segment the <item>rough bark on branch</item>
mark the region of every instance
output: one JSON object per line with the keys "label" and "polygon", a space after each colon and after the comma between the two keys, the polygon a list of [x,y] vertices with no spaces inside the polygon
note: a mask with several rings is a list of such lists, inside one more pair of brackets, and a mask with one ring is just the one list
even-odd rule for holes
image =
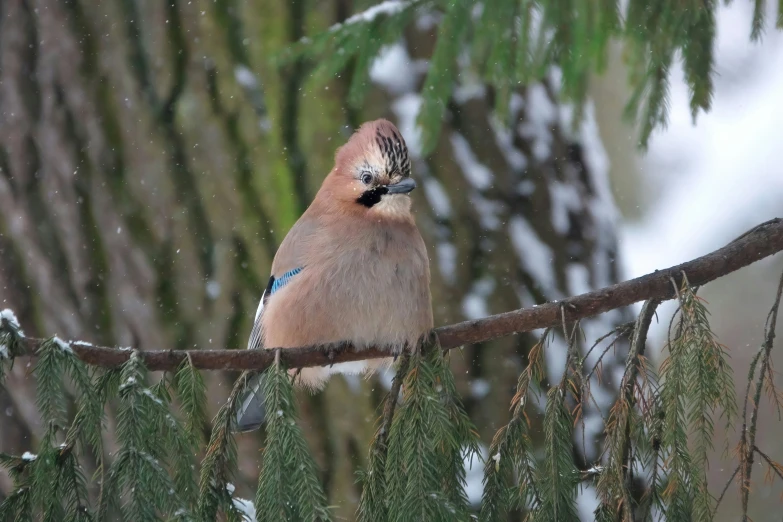
{"label": "rough bark on branch", "polygon": [[[783,219],[777,217],[754,228],[722,248],[699,258],[595,291],[558,301],[437,328],[435,332],[443,350],[561,324],[561,307],[565,307],[567,320],[581,319],[650,299],[668,300],[674,297],[672,278],[679,284],[683,273],[687,274],[691,285],[700,286],[783,250]],[[184,351],[166,350],[141,352],[145,363],[151,371],[174,371],[189,353],[195,367],[210,370],[263,370],[274,361],[274,350],[202,350]],[[284,349],[281,353],[282,362],[289,368],[324,366],[336,363],[387,357],[391,352],[380,348],[357,351],[347,342],[328,346],[312,346]],[[76,341],[71,343],[72,350],[87,364],[106,367],[117,366],[126,361],[130,354],[130,350],[95,346]],[[28,355],[33,356],[43,339],[25,338]]]}

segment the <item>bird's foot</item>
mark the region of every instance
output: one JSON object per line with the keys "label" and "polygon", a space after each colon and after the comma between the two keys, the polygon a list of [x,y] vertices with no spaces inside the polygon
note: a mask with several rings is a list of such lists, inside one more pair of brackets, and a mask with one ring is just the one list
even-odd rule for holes
{"label": "bird's foot", "polygon": [[336,349],[338,348],[333,345],[329,345],[327,349],[327,357],[330,362],[329,366],[330,370],[333,367],[335,358],[338,350]]}

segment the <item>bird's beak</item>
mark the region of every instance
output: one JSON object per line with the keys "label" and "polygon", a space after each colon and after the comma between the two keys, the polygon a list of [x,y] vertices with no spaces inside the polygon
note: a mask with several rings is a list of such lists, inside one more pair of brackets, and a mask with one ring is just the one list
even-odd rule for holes
{"label": "bird's beak", "polygon": [[417,186],[416,182],[411,178],[405,178],[400,181],[396,183],[391,185],[387,185],[387,194],[406,194],[414,190]]}

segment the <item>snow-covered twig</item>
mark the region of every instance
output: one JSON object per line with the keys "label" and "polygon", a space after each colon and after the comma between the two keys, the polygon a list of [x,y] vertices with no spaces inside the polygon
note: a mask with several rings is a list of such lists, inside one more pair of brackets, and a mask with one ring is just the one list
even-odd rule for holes
{"label": "snow-covered twig", "polygon": [[335,24],[330,27],[329,31],[336,31],[346,26],[358,23],[368,22],[372,22],[379,16],[396,14],[409,6],[412,2],[408,1],[394,0],[388,0],[371,7],[346,19],[344,22]]}

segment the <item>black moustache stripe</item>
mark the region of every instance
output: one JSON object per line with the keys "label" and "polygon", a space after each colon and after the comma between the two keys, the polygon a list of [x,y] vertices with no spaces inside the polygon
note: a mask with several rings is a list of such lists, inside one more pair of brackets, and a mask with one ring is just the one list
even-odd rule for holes
{"label": "black moustache stripe", "polygon": [[387,194],[388,190],[385,186],[379,186],[368,190],[364,192],[358,197],[356,201],[360,204],[368,208],[372,207],[376,204],[381,201],[381,197],[386,194]]}

